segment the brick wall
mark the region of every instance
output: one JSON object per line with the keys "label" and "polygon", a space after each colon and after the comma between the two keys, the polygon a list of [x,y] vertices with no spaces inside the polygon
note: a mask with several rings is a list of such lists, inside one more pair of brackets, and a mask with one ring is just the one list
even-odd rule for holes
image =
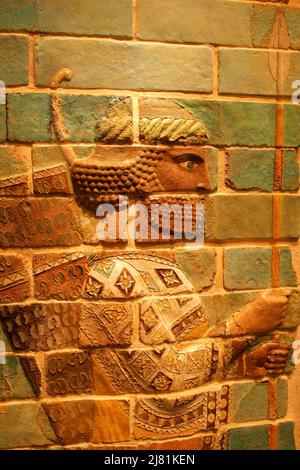
{"label": "brick wall", "polygon": [[[273,290],[296,299],[300,273],[299,239],[300,231],[299,161],[300,131],[300,105],[292,103],[293,82],[300,79],[300,1],[171,0],[0,0],[0,78],[6,85],[6,104],[0,104],[0,338],[6,351],[0,364],[0,439],[0,448],[285,449],[294,448],[295,417],[300,415],[293,397],[298,386],[291,360],[272,374],[253,354],[259,347],[262,355],[270,345],[280,350],[293,341],[300,319],[297,301],[289,303],[285,319],[252,329],[251,322],[259,310],[254,300]],[[76,183],[72,165],[81,168],[87,163],[103,168],[102,192],[122,193],[128,173],[141,152],[178,152],[182,154],[203,151],[209,184],[200,197],[205,206],[205,245],[197,249],[176,241],[149,243],[100,242],[96,237],[95,201],[81,194],[92,183]],[[187,199],[200,196],[190,177],[169,182],[167,170],[157,171],[159,186],[155,186],[151,170],[146,180],[148,201],[183,193]],[[131,295],[139,282],[131,277],[130,266],[158,284],[145,299]],[[245,328],[229,334],[232,315],[241,320],[248,313]],[[139,183],[133,178],[128,187],[134,199]],[[129,277],[129,291],[122,292],[125,271]],[[191,301],[193,315],[187,318],[185,303]],[[269,303],[262,324],[274,312]],[[119,269],[119,277],[112,282],[113,269]],[[137,179],[145,169],[143,165],[136,170]],[[185,315],[174,324],[179,309]],[[173,275],[166,281],[166,269]]]}

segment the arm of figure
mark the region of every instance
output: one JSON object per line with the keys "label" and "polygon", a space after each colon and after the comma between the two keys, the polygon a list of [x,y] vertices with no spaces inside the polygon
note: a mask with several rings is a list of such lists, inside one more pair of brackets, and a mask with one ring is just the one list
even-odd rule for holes
{"label": "arm of figure", "polygon": [[285,319],[290,292],[286,290],[284,291],[276,291],[274,290],[258,296],[251,302],[246,305],[240,311],[236,312],[227,319],[207,331],[205,336],[215,337],[218,336],[237,336],[246,335],[265,334],[279,327]]}
{"label": "arm of figure", "polygon": [[[279,335],[274,335],[272,340],[251,347],[256,337],[248,338],[248,345],[245,338],[230,340],[224,345],[224,352],[223,367],[221,372],[221,376],[226,379],[245,378],[258,378],[266,376],[278,376],[284,373],[287,362],[291,352],[291,344],[282,341]],[[241,354],[243,346],[245,351]]]}

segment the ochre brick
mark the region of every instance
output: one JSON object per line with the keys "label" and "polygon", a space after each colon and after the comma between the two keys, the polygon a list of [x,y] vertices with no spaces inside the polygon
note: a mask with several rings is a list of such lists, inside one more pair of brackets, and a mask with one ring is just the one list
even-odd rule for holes
{"label": "ochre brick", "polygon": [[45,198],[39,199],[10,198],[0,200],[0,247],[9,247],[74,246],[81,244],[81,235],[76,206],[73,200],[61,198],[49,199]]}
{"label": "ochre brick", "polygon": [[136,439],[159,439],[163,440],[172,435],[172,438],[191,435],[201,432],[205,433],[218,428],[227,423],[228,411],[229,387],[224,385],[217,390],[207,392],[188,394],[174,400],[169,398],[157,400],[150,398],[137,398],[134,410],[133,429],[133,434]]}
{"label": "ochre brick", "polygon": [[5,304],[13,302],[20,302],[26,300],[30,295],[30,273],[26,260],[19,256],[13,256],[0,256],[0,303]]}
{"label": "ochre brick", "polygon": [[59,69],[67,67],[75,73],[69,85],[80,88],[103,88],[118,89],[192,91],[199,92],[212,92],[213,80],[213,53],[211,47],[201,46],[189,46],[128,42],[118,42],[110,40],[94,39],[59,38],[46,38],[38,39],[36,47],[36,79],[38,85],[47,86],[51,83],[53,76]]}
{"label": "ochre brick", "polygon": [[31,190],[31,152],[30,148],[21,146],[4,146],[0,148],[0,196],[14,196],[18,195],[20,196],[30,194]]}
{"label": "ochre brick", "polygon": [[66,253],[36,254],[33,258],[34,288],[35,297],[40,300],[47,300],[51,299],[62,300],[75,300],[81,297],[87,276],[88,270],[87,260],[85,254],[81,252]]}
{"label": "ochre brick", "polygon": [[10,340],[12,346],[15,351],[23,352],[34,351],[44,351],[68,348],[78,348],[80,304],[76,303],[57,302],[55,303],[40,303],[21,305],[15,304],[11,306],[4,306],[0,307],[0,317],[3,329]]}
{"label": "ochre brick", "polygon": [[[54,144],[55,145],[34,145],[32,149],[33,190],[35,194],[68,194],[72,193],[71,174],[70,167],[67,162],[63,153],[62,147]],[[93,145],[71,146],[78,159],[86,157],[93,152]],[[1,148],[0,150],[0,157],[1,155]]]}
{"label": "ochre brick", "polygon": [[130,440],[130,422],[129,418],[130,414],[130,405],[128,400],[98,400],[94,402],[95,404],[95,410],[94,427],[91,441],[94,443],[111,443]]}
{"label": "ochre brick", "polygon": [[133,326],[133,305],[129,304],[124,304],[109,302],[105,302],[105,304],[87,303],[81,305],[80,328],[80,345],[84,347],[115,345],[129,346],[132,342]]}
{"label": "ochre brick", "polygon": [[89,352],[85,351],[73,352],[58,352],[51,354],[47,354],[45,358],[45,379],[47,390],[47,394],[50,396],[55,396],[71,394],[88,394],[93,392],[94,388],[94,384],[91,365],[91,358]]}
{"label": "ochre brick", "polygon": [[64,399],[60,398],[58,401],[44,402],[43,407],[47,415],[55,433],[58,439],[61,444],[74,444],[82,442],[89,442],[92,434],[94,423],[95,405],[92,400],[84,399]]}
{"label": "ochre brick", "polygon": [[207,240],[251,239],[268,238],[272,238],[272,198],[268,195],[218,195],[208,196],[205,208],[205,236]]}

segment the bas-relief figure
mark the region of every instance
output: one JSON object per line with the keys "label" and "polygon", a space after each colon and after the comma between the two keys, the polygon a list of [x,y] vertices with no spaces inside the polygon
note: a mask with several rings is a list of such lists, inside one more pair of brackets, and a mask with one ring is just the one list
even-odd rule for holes
{"label": "bas-relief figure", "polygon": [[[37,269],[36,297],[40,299],[65,300],[48,291],[46,282],[37,280],[51,271],[55,277],[56,267],[65,266],[63,275],[70,276],[69,264],[74,262],[71,275],[71,290],[74,294],[73,299],[82,299],[82,304],[76,303],[69,309],[67,304],[49,304],[27,307],[26,320],[22,319],[22,309],[19,309],[19,322],[12,321],[16,311],[14,307],[3,307],[2,314],[4,328],[17,350],[48,351],[54,349],[85,347],[86,353],[55,352],[47,356],[45,363],[46,371],[47,393],[51,396],[79,393],[90,394],[151,394],[151,398],[138,399],[135,410],[135,437],[163,435],[167,437],[217,429],[227,422],[230,403],[230,386],[226,385],[226,379],[276,377],[286,372],[292,344],[279,333],[272,335],[299,304],[297,293],[284,290],[270,290],[258,295],[249,303],[217,324],[212,314],[206,311],[202,299],[187,276],[171,254],[163,255],[161,251],[133,250],[125,249],[86,259],[83,253],[54,260],[45,260]],[[203,125],[192,114],[176,105],[170,104],[170,115],[156,113],[155,104],[148,116],[140,120],[140,136],[147,147],[127,149],[133,158],[116,162],[103,158],[103,145],[97,145],[90,156],[79,159],[71,146],[62,145],[62,149],[69,165],[75,194],[80,206],[92,213],[101,201],[116,202],[119,195],[126,195],[132,199],[145,201],[155,193],[173,192],[173,196],[167,196],[169,202],[204,194],[212,190],[207,159],[208,136]],[[122,116],[122,101],[100,118],[95,130],[101,142],[129,143],[130,122]],[[53,126],[59,139],[65,143],[67,137],[58,92],[52,94]],[[87,420],[80,411],[71,409],[69,401],[63,413]],[[55,89],[64,78],[71,78],[69,71],[61,71],[52,84]],[[136,348],[132,347],[133,324],[139,317],[139,339],[135,338]],[[204,392],[199,387],[209,385],[212,380],[221,382]],[[68,434],[67,423],[62,422],[63,433]],[[92,403],[87,407],[91,416],[94,412]],[[48,413],[51,419],[51,406],[47,405]],[[82,441],[88,439],[87,433],[83,433]],[[52,426],[60,426],[53,419]]]}

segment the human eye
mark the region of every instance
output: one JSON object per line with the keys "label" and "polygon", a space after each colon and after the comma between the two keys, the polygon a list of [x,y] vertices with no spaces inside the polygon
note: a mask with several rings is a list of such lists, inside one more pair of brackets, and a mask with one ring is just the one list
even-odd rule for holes
{"label": "human eye", "polygon": [[199,156],[191,154],[184,154],[175,158],[175,162],[185,169],[189,171],[193,171],[194,170],[198,167],[202,160]]}
{"label": "human eye", "polygon": [[188,161],[180,162],[179,165],[188,170],[191,171],[198,167],[199,165],[199,164],[191,160],[186,160]]}

